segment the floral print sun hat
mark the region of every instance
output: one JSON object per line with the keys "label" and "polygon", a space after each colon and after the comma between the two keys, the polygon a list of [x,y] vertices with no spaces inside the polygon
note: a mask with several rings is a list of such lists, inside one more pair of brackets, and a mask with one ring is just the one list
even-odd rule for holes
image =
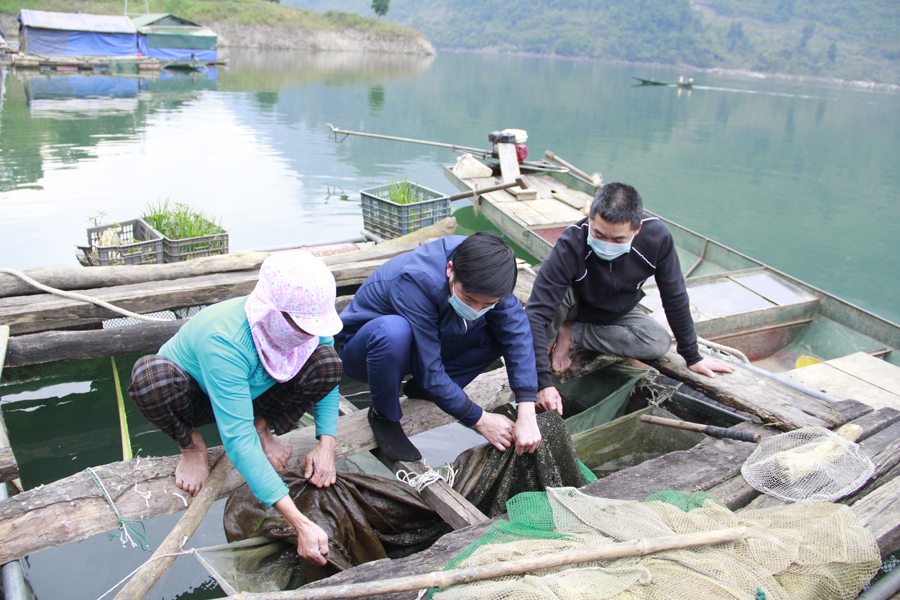
{"label": "floral print sun hat", "polygon": [[[342,324],[335,308],[336,282],[331,272],[321,259],[302,251],[276,252],[265,259],[260,269],[259,281],[249,296],[245,308],[254,343],[265,370],[277,381],[284,382],[295,376],[318,345],[318,336],[333,336],[341,330]],[[302,332],[292,327],[283,313],[287,314]]]}

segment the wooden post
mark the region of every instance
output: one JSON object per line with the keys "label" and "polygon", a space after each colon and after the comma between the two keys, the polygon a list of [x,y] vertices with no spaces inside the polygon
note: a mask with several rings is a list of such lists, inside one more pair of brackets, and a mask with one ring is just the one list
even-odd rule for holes
{"label": "wooden post", "polygon": [[151,557],[116,596],[114,600],[125,600],[144,597],[158,580],[164,575],[195,531],[213,503],[218,497],[227,476],[233,466],[226,454],[222,453],[208,479],[183,516]]}
{"label": "wooden post", "polygon": [[[3,423],[2,412],[0,412],[0,485],[5,485],[5,482],[16,480],[19,476],[18,467],[9,442],[4,422]],[[0,376],[2,374],[7,348],[7,344],[10,328],[4,325],[0,327]]]}
{"label": "wooden post", "polygon": [[[432,508],[454,529],[458,529],[488,520],[486,516],[454,489],[445,480],[438,480],[419,491],[419,495]],[[378,448],[370,452],[395,474],[400,470],[421,474],[427,471],[427,467],[420,461],[410,462],[394,461],[385,456]],[[360,411],[341,395],[340,400],[340,414],[345,415]]]}

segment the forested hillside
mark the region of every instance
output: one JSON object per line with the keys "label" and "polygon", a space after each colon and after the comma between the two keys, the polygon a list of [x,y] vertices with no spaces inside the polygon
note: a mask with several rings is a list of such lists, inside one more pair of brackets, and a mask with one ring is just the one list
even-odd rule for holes
{"label": "forested hillside", "polygon": [[[386,19],[418,28],[439,48],[529,52],[542,54],[739,69],[894,83],[900,83],[900,2],[892,0],[670,0],[391,0]],[[286,4],[320,12],[337,10],[372,16],[371,0],[281,0]]]}

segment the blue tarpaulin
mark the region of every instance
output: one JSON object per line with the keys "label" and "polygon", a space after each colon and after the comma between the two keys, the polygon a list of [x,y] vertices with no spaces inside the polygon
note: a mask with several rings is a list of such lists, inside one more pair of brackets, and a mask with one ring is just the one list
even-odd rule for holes
{"label": "blue tarpaulin", "polygon": [[217,59],[217,49],[206,50],[200,49],[181,48],[149,47],[146,36],[142,35],[138,39],[138,50],[141,54],[155,58],[161,62],[174,61],[188,61],[192,59],[204,62],[215,62]]}
{"label": "blue tarpaulin", "polygon": [[137,36],[136,29],[131,20],[123,16],[92,15],[80,13],[58,13],[21,9],[18,19],[22,24],[19,37],[20,51],[27,54],[50,56],[134,56],[137,51]]}

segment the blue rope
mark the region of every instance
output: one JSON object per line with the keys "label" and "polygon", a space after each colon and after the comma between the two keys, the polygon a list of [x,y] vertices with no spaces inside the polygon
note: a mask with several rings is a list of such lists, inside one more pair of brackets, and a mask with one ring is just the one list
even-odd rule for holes
{"label": "blue rope", "polygon": [[[91,467],[84,469],[91,477],[102,493],[118,520],[120,533],[110,535],[110,540],[119,537],[124,548],[126,543],[130,543],[133,549],[139,545],[143,551],[151,551],[147,538],[146,529],[142,521],[125,519],[120,514],[105,487]],[[131,524],[136,524],[140,525],[141,531],[139,531]]]}

